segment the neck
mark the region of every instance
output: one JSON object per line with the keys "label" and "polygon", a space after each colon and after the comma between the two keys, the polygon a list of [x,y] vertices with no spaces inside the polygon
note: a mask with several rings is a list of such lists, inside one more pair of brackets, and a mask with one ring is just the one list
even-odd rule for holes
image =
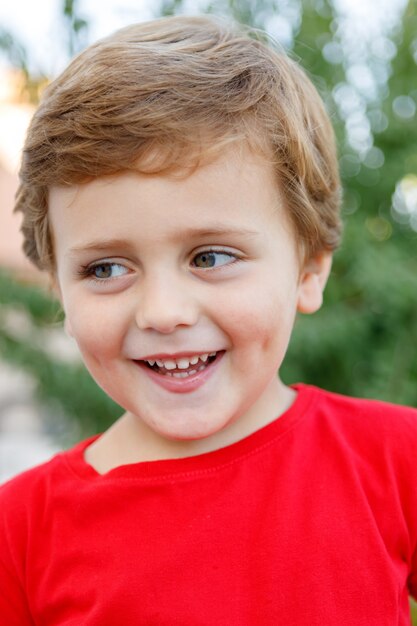
{"label": "neck", "polygon": [[166,438],[155,432],[137,416],[127,412],[116,421],[98,440],[88,447],[85,453],[85,459],[96,471],[103,474],[119,466],[141,462],[181,458],[199,455],[228,446],[248,436],[273,421],[285,412],[293,403],[296,395],[295,391],[284,385],[277,377],[262,396],[261,400],[254,404],[244,415],[231,420],[226,427],[210,436],[201,439],[191,440],[175,440]]}

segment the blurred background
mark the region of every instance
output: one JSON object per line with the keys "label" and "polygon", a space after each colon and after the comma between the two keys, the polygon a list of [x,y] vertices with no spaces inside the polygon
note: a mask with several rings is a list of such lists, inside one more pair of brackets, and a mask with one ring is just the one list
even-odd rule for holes
{"label": "blurred background", "polygon": [[324,98],[337,133],[344,190],[343,212],[345,221],[344,244],[336,255],[323,309],[313,317],[299,318],[282,374],[286,382],[304,381],[343,393],[417,406],[417,113],[417,0],[180,0],[45,0],[35,3],[28,0],[17,0],[0,6],[0,482],[91,433],[105,429],[121,412],[96,386],[81,364],[75,347],[62,331],[62,315],[49,290],[48,280],[27,263],[20,250],[19,218],[12,213],[20,153],[26,127],[46,84],[63,69],[70,58],[94,40],[132,22],[170,14],[211,12],[234,17],[238,21],[264,28],[303,65]]}
{"label": "blurred background", "polygon": [[46,84],[64,68],[70,58],[91,42],[129,23],[169,14],[212,12],[231,16],[241,22],[264,28],[304,66],[327,104],[338,138],[344,197],[345,238],[336,258],[323,309],[313,317],[299,318],[282,374],[286,382],[304,381],[346,394],[376,398],[417,406],[417,111],[417,0],[165,0],[44,0],[35,4],[29,0],[16,0],[0,6],[0,456],[0,481],[49,455],[55,450],[93,432],[103,430],[122,411],[103,395],[82,367],[74,345],[64,336],[60,309],[50,294],[48,280],[26,262],[20,250],[19,218],[12,211],[21,148],[28,122]]}

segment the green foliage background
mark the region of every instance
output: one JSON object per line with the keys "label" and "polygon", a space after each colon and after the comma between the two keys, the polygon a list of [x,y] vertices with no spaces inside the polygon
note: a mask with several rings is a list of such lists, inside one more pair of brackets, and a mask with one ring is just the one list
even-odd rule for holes
{"label": "green foliage background", "polygon": [[[417,105],[417,0],[410,0],[398,24],[385,35],[385,49],[392,50],[391,58],[379,58],[374,49],[362,50],[362,62],[375,72],[385,68],[387,80],[380,81],[379,90],[372,99],[359,94],[360,107],[371,127],[369,151],[357,151],[349,141],[347,129],[350,121],[344,116],[337,98],[338,88],[353,84],[349,74],[353,62],[344,46],[339,17],[330,0],[213,0],[205,4],[204,11],[231,16],[241,22],[264,28],[275,15],[294,15],[294,37],[290,52],[305,68],[323,96],[333,120],[339,142],[344,194],[345,235],[342,247],[335,256],[332,274],[325,296],[325,305],[317,315],[298,318],[288,355],[281,372],[285,382],[304,381],[343,393],[365,397],[375,397],[417,407],[417,233],[410,226],[409,215],[392,213],[392,199],[397,185],[406,176],[417,175],[417,115],[401,116],[395,114],[397,98],[407,96]],[[36,380],[39,401],[45,406],[58,407],[60,414],[77,423],[79,434],[86,435],[106,428],[122,411],[98,389],[81,364],[63,362],[46,351],[38,336],[50,325],[59,324],[59,307],[47,292],[21,282],[3,271],[0,275],[0,353],[3,360],[28,372]],[[81,14],[77,2],[65,0],[62,7],[62,18],[68,32],[67,47],[71,55],[85,45],[89,25]],[[30,75],[27,55],[22,45],[9,33],[0,30],[0,46],[25,73],[30,100],[36,99],[36,84],[45,81],[42,73],[37,76]],[[31,332],[22,337],[10,330],[7,321],[12,311],[24,311],[31,324]],[[156,5],[155,15],[179,14],[185,10],[183,0],[164,0]],[[325,52],[331,43],[336,52],[331,59]],[[370,154],[379,156],[379,163],[371,162]],[[415,624],[417,615],[413,606]]]}

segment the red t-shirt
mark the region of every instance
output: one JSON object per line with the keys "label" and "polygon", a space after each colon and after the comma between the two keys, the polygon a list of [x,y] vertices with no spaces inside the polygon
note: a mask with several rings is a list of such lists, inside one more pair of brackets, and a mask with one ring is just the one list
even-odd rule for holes
{"label": "red t-shirt", "polygon": [[195,457],[125,465],[100,476],[82,456],[91,439],[10,481],[0,489],[0,623],[5,626],[208,626],[307,626],[403,626],[410,623],[407,593],[417,596],[417,410],[380,403],[347,398],[306,386],[298,386],[298,396],[292,407],[277,420],[244,439],[225,448]]}

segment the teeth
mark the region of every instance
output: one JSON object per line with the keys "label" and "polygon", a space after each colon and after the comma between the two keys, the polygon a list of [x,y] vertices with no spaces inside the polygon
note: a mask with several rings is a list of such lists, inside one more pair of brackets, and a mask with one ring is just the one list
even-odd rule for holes
{"label": "teeth", "polygon": [[189,359],[187,358],[181,358],[177,360],[177,365],[179,369],[186,369],[189,367],[190,363]]}
{"label": "teeth", "polygon": [[165,375],[172,377],[179,378],[185,378],[205,369],[204,365],[199,366],[196,370],[191,370],[188,372],[169,372]]}
{"label": "teeth", "polygon": [[[205,364],[210,356],[211,357],[216,356],[216,351],[211,353],[207,353],[190,357],[183,357],[176,360],[172,359],[169,359],[165,361],[159,360],[147,360],[147,362],[151,367],[156,363],[158,367],[163,368],[167,370],[182,369],[187,369],[191,365],[196,365],[200,359]],[[181,377],[183,377],[182,374],[181,372]]]}
{"label": "teeth", "polygon": [[168,370],[171,370],[176,369],[177,365],[175,361],[173,360],[168,360],[163,362],[164,367]]}
{"label": "teeth", "polygon": [[172,374],[173,377],[178,378],[185,378],[195,373],[196,373],[197,370],[192,370],[188,372],[176,372]]}

